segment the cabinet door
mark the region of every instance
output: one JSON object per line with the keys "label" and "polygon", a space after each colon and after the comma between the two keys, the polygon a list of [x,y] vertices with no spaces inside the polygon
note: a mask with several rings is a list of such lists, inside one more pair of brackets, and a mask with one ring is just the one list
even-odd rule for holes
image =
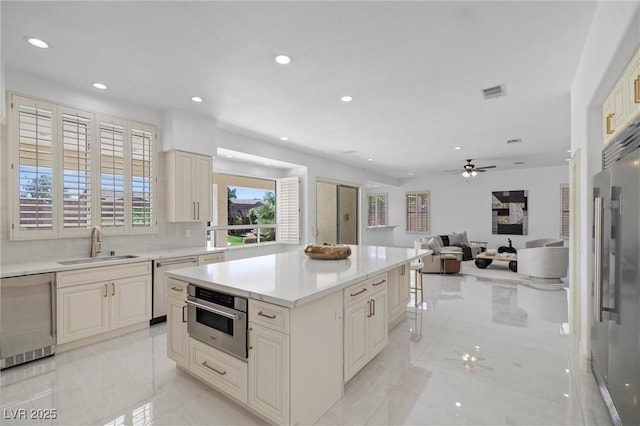
{"label": "cabinet door", "polygon": [[350,379],[369,361],[368,354],[368,346],[367,329],[372,309],[371,300],[366,300],[361,303],[351,306],[345,309],[344,322],[344,381],[346,382]]}
{"label": "cabinet door", "polygon": [[411,273],[410,264],[404,264],[401,270],[398,281],[399,287],[398,291],[399,295],[399,310],[405,315],[407,307],[410,299],[410,285]]}
{"label": "cabinet door", "polygon": [[603,133],[604,143],[606,144],[612,140],[614,136],[614,117],[613,92],[607,98],[603,104]]}
{"label": "cabinet door", "polygon": [[280,424],[289,424],[289,336],[268,329],[250,322],[249,330],[250,336],[250,345],[248,366],[249,370],[249,386],[248,405],[275,423]]}
{"label": "cabinet door", "polygon": [[111,306],[112,318],[111,328],[114,329],[139,323],[150,319],[151,315],[151,276],[145,275],[112,281],[109,285],[109,294],[112,300]]}
{"label": "cabinet door", "polygon": [[627,99],[630,93],[627,92],[627,85],[625,80],[623,77],[613,90],[613,110],[614,114],[613,119],[613,125],[614,135],[617,136],[624,127],[627,121]]}
{"label": "cabinet door", "polygon": [[187,367],[188,361],[188,344],[187,323],[186,302],[177,298],[170,297],[168,300],[167,325],[167,356],[183,367]]}
{"label": "cabinet door", "polygon": [[182,222],[196,221],[196,205],[193,196],[193,179],[195,164],[195,158],[193,154],[178,151],[175,154],[175,181],[174,185],[175,191],[175,206],[172,207],[175,209],[175,221]]}
{"label": "cabinet door", "polygon": [[388,344],[388,297],[386,289],[383,291],[379,291],[373,294],[371,299],[372,307],[372,314],[368,322],[369,354],[369,360],[377,354]]}
{"label": "cabinet door", "polygon": [[391,320],[396,316],[401,300],[400,290],[401,268],[397,268],[388,272],[389,281],[388,282],[388,291],[389,295],[388,304],[388,308],[389,316]]}
{"label": "cabinet door", "polygon": [[57,343],[61,344],[102,333],[108,331],[109,327],[109,286],[105,283],[94,283],[58,289],[57,294],[57,322],[58,334]]}
{"label": "cabinet door", "polygon": [[193,198],[196,203],[196,221],[205,222],[212,220],[212,161],[210,157],[195,155],[195,166],[193,188],[194,193]]}
{"label": "cabinet door", "polygon": [[628,104],[627,119],[632,121],[640,112],[640,50],[633,58],[626,77],[628,98],[627,106]]}

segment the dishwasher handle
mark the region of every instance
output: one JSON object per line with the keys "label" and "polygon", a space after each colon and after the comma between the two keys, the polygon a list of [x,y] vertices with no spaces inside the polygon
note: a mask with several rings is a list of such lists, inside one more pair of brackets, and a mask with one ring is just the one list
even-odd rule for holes
{"label": "dishwasher handle", "polygon": [[181,264],[188,263],[197,263],[198,261],[197,257],[188,257],[186,258],[182,258],[168,259],[164,261],[156,261],[156,267],[158,268],[166,266]]}

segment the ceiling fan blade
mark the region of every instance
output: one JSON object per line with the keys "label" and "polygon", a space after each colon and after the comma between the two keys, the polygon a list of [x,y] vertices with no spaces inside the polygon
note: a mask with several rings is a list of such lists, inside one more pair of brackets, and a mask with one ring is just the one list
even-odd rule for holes
{"label": "ceiling fan blade", "polygon": [[494,165],[490,166],[486,166],[480,167],[475,168],[476,171],[479,171],[485,169],[489,169],[496,168],[496,166]]}

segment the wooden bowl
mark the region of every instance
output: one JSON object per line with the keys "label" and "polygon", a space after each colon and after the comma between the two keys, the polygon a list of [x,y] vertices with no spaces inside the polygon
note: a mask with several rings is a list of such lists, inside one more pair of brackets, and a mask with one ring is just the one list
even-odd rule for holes
{"label": "wooden bowl", "polygon": [[350,256],[351,250],[349,246],[343,245],[321,245],[311,244],[304,248],[304,253],[312,259],[321,260],[335,260],[344,259]]}

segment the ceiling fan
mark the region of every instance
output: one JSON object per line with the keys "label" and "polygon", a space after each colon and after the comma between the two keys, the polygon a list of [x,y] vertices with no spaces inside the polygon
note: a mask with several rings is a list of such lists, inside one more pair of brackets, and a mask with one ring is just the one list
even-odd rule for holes
{"label": "ceiling fan", "polygon": [[464,165],[463,168],[462,176],[466,178],[475,177],[478,172],[484,173],[488,169],[496,168],[496,166],[495,165],[479,167],[475,167],[475,165],[471,163],[472,159],[467,159],[467,164]]}

